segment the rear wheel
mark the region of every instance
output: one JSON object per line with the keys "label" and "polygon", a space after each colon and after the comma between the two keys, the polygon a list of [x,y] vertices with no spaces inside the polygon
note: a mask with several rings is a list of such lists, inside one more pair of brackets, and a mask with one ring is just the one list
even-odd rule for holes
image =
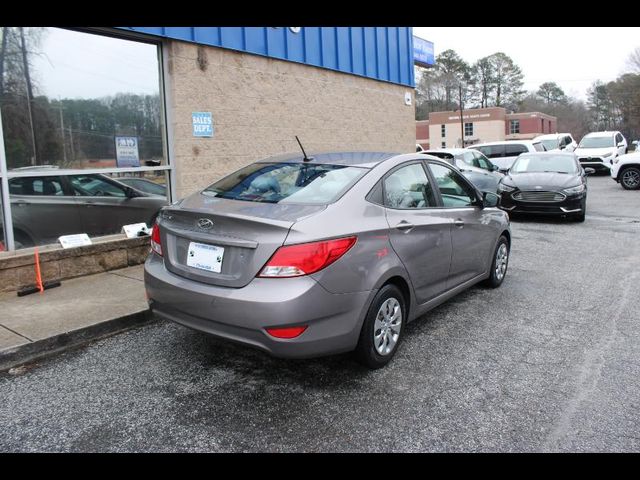
{"label": "rear wheel", "polygon": [[490,277],[484,281],[484,285],[493,288],[499,287],[502,283],[506,275],[508,264],[510,247],[507,239],[503,234],[499,240],[494,252]]}
{"label": "rear wheel", "polygon": [[386,365],[393,357],[401,340],[406,318],[406,309],[403,295],[399,288],[392,284],[388,284],[381,288],[374,298],[364,322],[355,352],[356,359],[361,363],[371,369],[377,369]]}
{"label": "rear wheel", "polygon": [[640,189],[640,168],[636,167],[627,167],[619,174],[620,178],[620,182],[623,188],[629,190],[635,190]]}

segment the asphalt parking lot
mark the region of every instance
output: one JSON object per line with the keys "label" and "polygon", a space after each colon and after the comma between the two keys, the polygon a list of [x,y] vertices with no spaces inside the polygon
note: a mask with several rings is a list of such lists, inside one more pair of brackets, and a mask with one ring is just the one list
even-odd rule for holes
{"label": "asphalt parking lot", "polygon": [[640,451],[640,315],[637,310],[640,293],[640,192],[624,190],[607,176],[590,177],[587,218],[584,224],[553,219],[518,219],[512,223],[513,245],[507,278],[500,289],[472,288],[408,326],[403,345],[390,365],[378,371],[369,371],[355,364],[348,355],[302,361],[277,360],[253,350],[218,341],[176,325],[159,322],[106,339],[36,364],[19,376],[0,374],[0,451],[245,451],[258,452],[519,451]]}

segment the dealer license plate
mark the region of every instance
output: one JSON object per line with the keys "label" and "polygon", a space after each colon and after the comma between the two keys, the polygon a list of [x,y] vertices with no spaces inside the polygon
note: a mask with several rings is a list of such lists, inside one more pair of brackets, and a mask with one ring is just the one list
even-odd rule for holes
{"label": "dealer license plate", "polygon": [[220,273],[225,248],[216,246],[194,242],[190,242],[187,254],[187,265],[191,267],[216,273]]}

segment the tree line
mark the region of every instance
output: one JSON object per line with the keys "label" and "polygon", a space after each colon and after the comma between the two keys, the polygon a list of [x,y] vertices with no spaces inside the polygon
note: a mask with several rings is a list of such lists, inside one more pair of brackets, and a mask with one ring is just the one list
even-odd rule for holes
{"label": "tree line", "polygon": [[453,50],[445,50],[436,57],[435,67],[428,69],[423,69],[416,83],[416,120],[428,119],[429,112],[459,109],[461,102],[464,109],[493,107],[498,106],[514,112],[537,111],[555,116],[558,120],[558,131],[572,133],[577,140],[590,131],[609,130],[620,130],[628,140],[640,139],[640,48],[636,48],[629,57],[626,67],[627,71],[614,80],[607,83],[595,81],[587,92],[587,100],[583,101],[568,95],[553,81],[542,83],[536,91],[523,90],[523,71],[506,53],[498,52],[480,59],[472,64],[467,63]]}
{"label": "tree line", "polygon": [[32,71],[33,57],[41,54],[40,46],[45,30],[40,28],[2,27],[0,31],[0,105],[2,116],[6,156],[9,169],[37,165],[58,165],[62,167],[74,167],[87,166],[89,160],[115,160],[115,136],[137,136],[140,159],[163,159],[163,151],[160,95],[141,95],[125,92],[93,99],[52,99],[41,93]]}

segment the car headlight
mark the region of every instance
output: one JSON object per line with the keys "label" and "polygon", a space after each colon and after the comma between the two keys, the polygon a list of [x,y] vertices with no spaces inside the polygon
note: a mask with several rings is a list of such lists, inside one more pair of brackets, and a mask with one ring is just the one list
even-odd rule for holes
{"label": "car headlight", "polygon": [[510,186],[502,183],[499,183],[497,189],[498,192],[511,192],[515,190],[515,187]]}
{"label": "car headlight", "polygon": [[614,154],[611,152],[608,153],[602,155],[603,158],[608,158],[612,155]]}
{"label": "car headlight", "polygon": [[564,192],[568,194],[577,194],[581,193],[585,191],[585,185],[581,184],[574,187],[564,189]]}

